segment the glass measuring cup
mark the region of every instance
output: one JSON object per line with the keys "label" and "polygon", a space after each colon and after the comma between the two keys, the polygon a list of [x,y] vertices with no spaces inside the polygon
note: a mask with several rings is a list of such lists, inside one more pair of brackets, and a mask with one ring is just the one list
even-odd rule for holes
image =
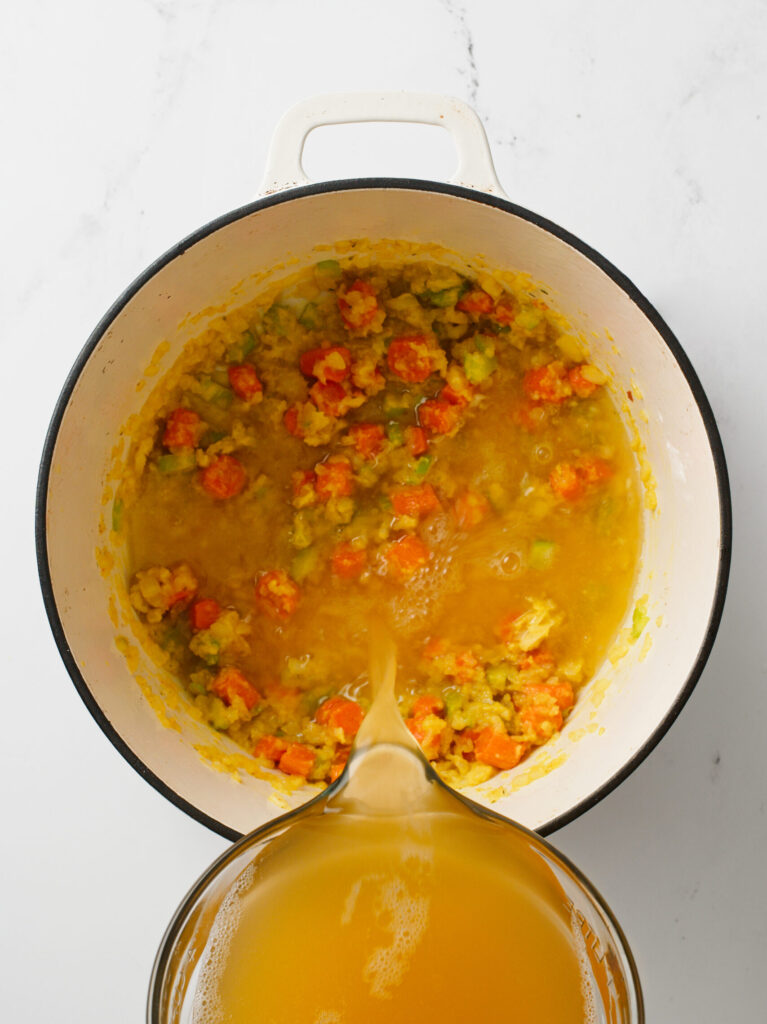
{"label": "glass measuring cup", "polygon": [[[437,776],[404,726],[394,700],[378,696],[361,730],[346,771],[332,787],[299,809],[281,817],[239,841],[210,867],[184,899],[163,939],[151,980],[148,1007],[148,1024],[192,1024],[219,1019],[211,1010],[211,979],[226,959],[242,923],[241,908],[246,902],[265,917],[276,885],[281,885],[285,904],[305,900],[309,885],[327,885],[332,873],[317,882],[316,865],[334,866],[347,853],[356,850],[363,860],[379,856],[385,843],[407,850],[408,868],[399,883],[401,896],[408,896],[407,871],[440,870],[446,852],[460,852],[470,865],[472,853],[491,857],[526,891],[531,892],[542,915],[554,915],[576,949],[584,1001],[583,1024],[641,1024],[644,1020],[641,991],[634,961],[622,931],[602,898],[578,870],[541,838],[451,791]],[[257,940],[246,952],[253,957],[277,956],[272,968],[280,969],[280,954]],[[372,991],[378,983],[383,1006],[390,993],[373,974],[367,979]],[[406,960],[394,958],[383,971],[389,981]],[[460,956],[455,966],[443,963],[446,983],[460,966]],[[412,941],[419,929],[410,920],[404,932]],[[343,987],[350,972],[344,972],[332,983]],[[331,1014],[320,1019],[329,1023],[347,1019]],[[299,979],[301,967],[296,961],[293,977]],[[520,1019],[510,1008],[508,1021]],[[316,1018],[293,1015],[297,1022]],[[471,951],[464,943],[462,957]],[[335,949],[330,935],[331,960]]]}

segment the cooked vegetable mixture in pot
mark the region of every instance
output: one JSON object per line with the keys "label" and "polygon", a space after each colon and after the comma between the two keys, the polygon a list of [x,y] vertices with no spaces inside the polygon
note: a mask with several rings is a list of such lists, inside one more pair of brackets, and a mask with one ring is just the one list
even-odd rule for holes
{"label": "cooked vegetable mixture in pot", "polygon": [[129,542],[131,605],[212,728],[226,733],[262,765],[301,779],[326,782],[339,776],[369,704],[366,674],[371,621],[386,622],[397,640],[399,697],[405,722],[441,775],[454,785],[475,784],[513,766],[560,731],[583,685],[598,667],[626,612],[638,560],[641,514],[634,455],[603,375],[564,321],[524,280],[505,286],[488,273],[462,273],[429,260],[370,263],[351,255],[327,260],[294,277],[271,304],[255,302],[227,314],[186,348],[174,372],[160,385],[142,437],[134,443],[134,479],[123,486],[114,511]]}

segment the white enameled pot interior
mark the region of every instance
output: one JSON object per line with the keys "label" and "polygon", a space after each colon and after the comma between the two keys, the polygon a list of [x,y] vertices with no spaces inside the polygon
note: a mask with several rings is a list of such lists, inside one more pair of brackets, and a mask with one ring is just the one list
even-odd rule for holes
{"label": "white enameled pot interior", "polygon": [[[514,213],[466,196],[411,187],[362,187],[292,196],[250,212],[197,241],[148,279],[114,318],[83,367],[64,412],[54,449],[47,498],[47,547],[53,594],[68,646],[93,699],[124,744],[175,796],[227,829],[245,833],[283,811],[268,781],[244,775],[240,781],[210,766],[194,748],[216,744],[223,753],[237,748],[182,712],[175,730],[163,726],[115,645],[116,634],[129,631],[123,621],[116,628],[108,612],[112,581],[101,574],[94,552],[106,542],[98,527],[110,454],[128,417],[139,410],[148,392],[135,389],[160,342],[171,342],[160,368],[170,367],[184,343],[200,326],[177,329],[186,315],[224,302],[235,282],[243,282],[239,301],[250,299],[248,279],[293,258],[291,269],[317,259],[314,246],[351,238],[396,238],[443,245],[470,258],[480,253],[491,267],[523,270],[548,287],[552,302],[589,336],[594,361],[610,368],[620,391],[633,390],[632,414],[655,477],[659,512],[645,515],[644,555],[634,597],[647,594],[651,622],[642,638],[614,667],[607,661],[579,701],[561,735],[519,767],[466,794],[533,829],[544,828],[593,796],[632,761],[669,715],[682,695],[705,638],[715,598],[720,557],[721,523],[716,471],[706,428],[686,378],[661,335],[628,294],[589,258],[550,232]],[[148,660],[137,669],[154,689],[160,685]],[[308,790],[292,799],[293,804],[313,794]]]}

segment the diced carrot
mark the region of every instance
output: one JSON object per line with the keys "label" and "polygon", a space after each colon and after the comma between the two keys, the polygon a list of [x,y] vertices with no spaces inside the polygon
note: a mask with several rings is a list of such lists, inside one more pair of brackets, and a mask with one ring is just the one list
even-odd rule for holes
{"label": "diced carrot", "polygon": [[161,443],[167,448],[173,451],[194,449],[205,426],[199,415],[192,410],[180,407],[173,410],[168,416]]}
{"label": "diced carrot", "polygon": [[596,486],[610,478],[613,472],[612,468],[609,463],[597,456],[583,456],[574,463],[560,463],[556,465],[550,474],[549,479],[550,485],[555,492],[567,500],[576,500],[582,496],[588,487]]}
{"label": "diced carrot", "polygon": [[531,732],[540,740],[548,739],[562,728],[563,722],[562,713],[556,702],[544,699],[533,699],[518,710],[519,720],[526,731]]}
{"label": "diced carrot", "polygon": [[444,702],[440,697],[430,694],[421,694],[415,701],[411,709],[411,717],[417,719],[430,714],[441,714],[445,707]]}
{"label": "diced carrot", "polygon": [[240,494],[247,483],[247,473],[241,462],[235,457],[231,455],[219,455],[206,467],[200,471],[200,481],[203,488],[211,497],[220,500],[230,499]]}
{"label": "diced carrot", "polygon": [[489,504],[486,498],[480,493],[467,488],[457,496],[454,503],[453,510],[458,525],[465,530],[475,527],[485,518],[489,510]]}
{"label": "diced carrot", "polygon": [[299,411],[297,406],[291,406],[285,413],[283,419],[283,423],[290,434],[298,438],[302,438],[304,436],[303,432],[300,428],[298,423]]}
{"label": "diced carrot", "polygon": [[265,735],[258,740],[254,749],[254,756],[266,758],[274,762],[279,761],[287,749],[288,745],[286,741],[273,735]]}
{"label": "diced carrot", "polygon": [[502,296],[495,304],[491,316],[497,323],[503,326],[511,325],[514,321],[518,311],[518,307],[516,301],[509,296]]}
{"label": "diced carrot", "polygon": [[320,412],[333,417],[339,417],[348,409],[349,395],[343,384],[332,381],[322,383],[318,381],[310,389],[309,393],[312,401]]}
{"label": "diced carrot", "polygon": [[565,680],[556,679],[556,681],[551,681],[546,685],[562,711],[566,711],[573,707],[575,698],[573,688],[569,682]]}
{"label": "diced carrot", "polygon": [[352,468],[349,460],[341,456],[333,456],[325,462],[320,463],[315,467],[316,477],[316,489],[319,499],[324,502],[332,498],[349,496],[352,492],[353,487]]}
{"label": "diced carrot", "polygon": [[406,382],[417,383],[425,381],[432,374],[432,363],[430,351],[426,335],[420,334],[399,337],[392,340],[387,351],[387,362],[391,372]]}
{"label": "diced carrot", "polygon": [[474,749],[476,760],[501,770],[510,769],[517,765],[524,755],[527,749],[527,744],[514,740],[504,732],[496,731],[490,726],[481,731],[474,741]]}
{"label": "diced carrot", "polygon": [[316,755],[312,749],[302,743],[290,743],[280,759],[279,767],[284,773],[308,777],[314,766],[316,759]]}
{"label": "diced carrot", "polygon": [[167,606],[168,608],[185,601],[194,596],[197,591],[197,581],[192,572],[191,568],[187,564],[183,563],[171,570],[171,578],[170,582],[173,589],[167,600]]}
{"label": "diced carrot", "polygon": [[407,427],[405,431],[405,440],[410,453],[415,457],[422,455],[428,450],[428,443],[425,430],[420,427]]}
{"label": "diced carrot", "polygon": [[519,664],[519,668],[524,670],[535,667],[551,670],[555,664],[555,659],[548,650],[542,647],[538,647],[527,654]]}
{"label": "diced carrot", "polygon": [[385,432],[382,425],[370,423],[358,423],[351,426],[349,430],[349,435],[358,453],[367,460],[371,460],[383,450],[385,443]]}
{"label": "diced carrot", "polygon": [[473,388],[467,384],[464,392],[460,392],[450,385],[443,387],[440,392],[440,399],[454,406],[461,408],[465,408],[470,402],[473,392]]}
{"label": "diced carrot", "polygon": [[197,600],[191,607],[189,611],[190,622],[194,630],[201,630],[208,629],[220,617],[222,610],[218,602],[210,598]]}
{"label": "diced carrot", "polygon": [[589,485],[595,485],[604,482],[612,476],[613,472],[612,468],[608,462],[597,456],[584,456],[576,461],[576,470],[578,474],[585,483]]}
{"label": "diced carrot", "polygon": [[568,372],[568,379],[571,386],[576,395],[581,398],[586,398],[591,396],[597,389],[599,385],[588,379],[583,374],[583,369],[586,364],[582,364],[571,368]]}
{"label": "diced carrot", "polygon": [[220,670],[210,685],[211,691],[228,705],[232,704],[235,698],[240,698],[249,711],[262,700],[259,692],[249,681],[240,670],[234,667],[225,667]]}
{"label": "diced carrot", "polygon": [[431,730],[425,722],[426,715],[419,717],[411,717],[405,720],[405,725],[422,748],[425,754],[429,758],[435,758],[439,752],[440,738],[440,732]]}
{"label": "diced carrot", "polygon": [[455,674],[456,678],[462,681],[468,681],[473,677],[479,665],[477,658],[472,651],[468,649],[464,649],[456,654],[455,659]]}
{"label": "diced carrot", "polygon": [[424,401],[418,408],[418,414],[421,426],[431,433],[436,434],[449,434],[458,424],[461,417],[461,407],[443,400],[432,400]]}
{"label": "diced carrot", "polygon": [[385,556],[391,571],[402,579],[407,577],[427,564],[431,556],[429,549],[424,542],[414,535],[407,535],[394,542],[386,549]]}
{"label": "diced carrot", "polygon": [[376,293],[373,287],[367,282],[357,279],[348,288],[339,290],[337,301],[340,314],[346,327],[351,330],[361,330],[370,325],[378,312],[378,303]]}
{"label": "diced carrot", "polygon": [[563,727],[563,712],[571,708],[574,702],[574,693],[568,681],[558,679],[553,682],[528,683],[523,689],[521,696],[515,698],[515,703],[519,701],[518,713],[520,720],[526,729],[536,734],[538,738],[547,738]]}
{"label": "diced carrot", "polygon": [[271,617],[282,620],[287,620],[296,612],[300,599],[300,588],[283,569],[266,572],[261,576],[256,585],[256,596],[261,606]]}
{"label": "diced carrot", "polygon": [[292,474],[292,483],[293,503],[296,507],[303,508],[317,503],[318,497],[316,490],[317,476],[313,469],[297,471]]}
{"label": "diced carrot", "polygon": [[332,760],[329,770],[329,781],[334,782],[342,773],[345,767],[349,757],[350,749],[346,747],[339,747]]}
{"label": "diced carrot", "polygon": [[231,386],[236,395],[244,401],[249,402],[262,393],[263,387],[252,365],[246,363],[228,367],[228,377]]}
{"label": "diced carrot", "polygon": [[396,488],[389,492],[395,514],[399,516],[410,516],[419,518],[440,507],[440,502],[431,484],[421,484],[419,485],[407,485]]}
{"label": "diced carrot", "polygon": [[365,569],[367,558],[367,554],[364,548],[356,548],[349,542],[342,542],[336,546],[332,554],[331,563],[333,573],[343,579],[357,579]]}
{"label": "diced carrot", "polygon": [[579,475],[575,466],[570,463],[558,463],[549,475],[549,483],[554,492],[567,500],[575,500],[581,497],[585,489],[584,481]]}
{"label": "diced carrot", "polygon": [[351,739],[357,734],[364,718],[364,713],[360,705],[356,702],[340,695],[330,697],[320,705],[316,713],[315,719],[319,725],[327,725],[334,729],[341,729],[347,739]]}
{"label": "diced carrot", "polygon": [[559,404],[571,396],[573,391],[563,364],[558,360],[547,365],[526,371],[523,381],[523,387],[528,397],[534,401],[540,401]]}
{"label": "diced carrot", "polygon": [[473,289],[457,302],[456,308],[461,311],[477,315],[483,315],[488,314],[493,310],[494,304],[492,297],[482,289]]}
{"label": "diced carrot", "polygon": [[333,382],[340,383],[348,377],[351,370],[352,359],[350,350],[344,346],[331,346],[311,349],[301,355],[299,363],[301,371],[305,376],[312,376],[322,383]]}

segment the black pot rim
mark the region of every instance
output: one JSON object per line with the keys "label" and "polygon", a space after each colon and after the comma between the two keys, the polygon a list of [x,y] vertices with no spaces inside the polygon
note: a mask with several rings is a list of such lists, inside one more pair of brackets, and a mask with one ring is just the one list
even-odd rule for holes
{"label": "black pot rim", "polygon": [[49,565],[46,528],[48,488],[54,452],[62,419],[77,382],[91,354],[118,315],[143,286],[165,266],[212,233],[259,210],[304,197],[355,190],[394,189],[446,194],[497,208],[534,224],[574,248],[604,272],[634,303],[662,337],[689,385],[706,430],[717,480],[720,518],[719,560],[716,585],[705,636],[683,687],[660,723],[622,768],[569,810],[542,825],[537,832],[545,837],[596,805],[630,775],[655,748],[677,718],[699,680],[713,646],[722,615],[729,574],[732,540],[732,515],[729,482],[724,451],[713,412],[698,377],[683,348],[661,316],[628,277],[594,249],[562,227],[506,199],[456,185],[418,179],[398,178],[362,178],[330,181],[298,187],[261,198],[221,216],[197,229],[159,257],[122,292],[91,333],[68,375],[54,409],[43,448],[37,484],[35,516],[35,538],[39,576],[46,613],[58,650],[78,693],[102,731],[131,766],[160,793],[181,810],[227,839],[238,840],[242,834],[198,809],[159,778],[134,752],[113,726],[91,692],[69,646],[55,600]]}

